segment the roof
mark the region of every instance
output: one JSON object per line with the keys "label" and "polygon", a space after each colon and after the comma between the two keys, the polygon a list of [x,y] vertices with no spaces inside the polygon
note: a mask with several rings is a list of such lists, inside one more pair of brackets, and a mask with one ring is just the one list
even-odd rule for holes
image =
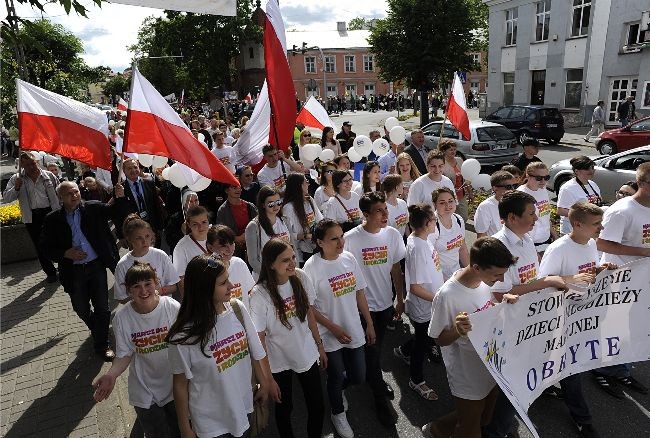
{"label": "roof", "polygon": [[308,47],[318,46],[322,49],[339,49],[362,48],[369,48],[370,46],[367,40],[371,32],[367,30],[349,30],[341,32],[335,30],[331,31],[325,30],[321,31],[316,30],[312,31],[286,31],[286,37],[287,49],[291,50],[294,45],[301,49],[303,42],[307,43]]}

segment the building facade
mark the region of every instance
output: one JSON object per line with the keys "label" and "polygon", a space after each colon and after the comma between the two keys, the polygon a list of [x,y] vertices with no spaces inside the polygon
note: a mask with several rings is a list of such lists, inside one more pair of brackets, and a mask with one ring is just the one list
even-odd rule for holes
{"label": "building facade", "polygon": [[503,105],[516,104],[550,105],[559,108],[563,114],[567,126],[589,125],[593,109],[600,99],[606,102],[607,124],[614,127],[617,123],[616,108],[627,96],[634,96],[638,116],[650,113],[650,59],[649,0],[483,0],[490,10],[489,16],[488,89],[488,114]]}

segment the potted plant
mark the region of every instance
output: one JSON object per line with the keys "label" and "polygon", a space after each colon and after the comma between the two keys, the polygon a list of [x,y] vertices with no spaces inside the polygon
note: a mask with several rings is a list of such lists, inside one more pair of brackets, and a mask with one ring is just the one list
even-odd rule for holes
{"label": "potted plant", "polygon": [[0,263],[5,264],[34,259],[37,257],[36,251],[25,226],[22,222],[20,209],[17,203],[14,203],[0,206],[0,232],[1,246]]}

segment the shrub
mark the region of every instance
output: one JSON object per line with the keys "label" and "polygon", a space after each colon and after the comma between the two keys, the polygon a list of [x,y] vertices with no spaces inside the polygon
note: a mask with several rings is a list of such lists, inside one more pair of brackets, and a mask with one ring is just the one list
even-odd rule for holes
{"label": "shrub", "polygon": [[21,223],[21,214],[19,206],[16,202],[15,204],[11,204],[0,206],[0,226],[4,226],[13,225]]}

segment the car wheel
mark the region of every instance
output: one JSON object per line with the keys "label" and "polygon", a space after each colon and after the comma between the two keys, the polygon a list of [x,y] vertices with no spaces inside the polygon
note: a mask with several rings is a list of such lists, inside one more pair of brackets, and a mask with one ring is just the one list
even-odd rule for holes
{"label": "car wheel", "polygon": [[521,131],[518,135],[518,140],[519,144],[523,145],[524,142],[529,139],[534,138],[526,131]]}
{"label": "car wheel", "polygon": [[561,139],[559,138],[550,138],[546,141],[550,144],[555,145],[559,143]]}
{"label": "car wheel", "polygon": [[599,144],[598,149],[601,154],[606,155],[611,155],[616,153],[617,152],[617,148],[615,143],[611,141],[604,141]]}
{"label": "car wheel", "polygon": [[554,187],[554,191],[556,195],[559,195],[559,193],[561,186],[567,182],[572,178],[569,176],[563,176],[558,178],[555,182]]}

